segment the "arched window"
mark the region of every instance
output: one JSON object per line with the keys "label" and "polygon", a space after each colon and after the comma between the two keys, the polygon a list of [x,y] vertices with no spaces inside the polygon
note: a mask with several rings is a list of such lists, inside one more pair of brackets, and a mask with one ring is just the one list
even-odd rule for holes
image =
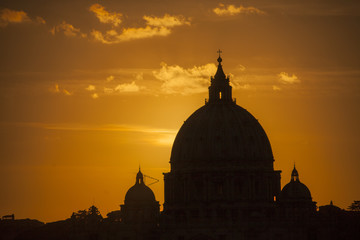
{"label": "arched window", "polygon": [[219,95],[219,99],[222,99],[222,92],[220,90]]}

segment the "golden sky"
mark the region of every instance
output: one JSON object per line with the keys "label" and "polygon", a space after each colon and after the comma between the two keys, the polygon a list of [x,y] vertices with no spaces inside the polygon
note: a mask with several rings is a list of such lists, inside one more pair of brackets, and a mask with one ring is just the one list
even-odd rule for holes
{"label": "golden sky", "polygon": [[118,210],[128,188],[134,184],[139,163],[144,173],[161,181],[151,186],[158,200],[163,203],[163,173],[168,171],[172,143],[179,128],[191,113],[204,104],[211,75],[215,74],[218,48],[222,49],[223,69],[230,77],[236,102],[255,116],[263,126],[271,142],[275,159],[275,170],[282,170],[282,187],[290,180],[290,174],[295,161],[302,182],[308,186],[318,206],[328,204],[332,199],[335,205],[345,208],[360,197],[360,146],[360,5],[359,1],[311,0],[252,0],[244,1],[184,0],[180,1],[158,0],[117,1],[111,0],[47,1],[1,0],[0,8],[0,216],[13,213],[18,218],[34,218],[44,221],[54,221],[70,217],[72,212],[96,204],[104,217],[109,211]]}

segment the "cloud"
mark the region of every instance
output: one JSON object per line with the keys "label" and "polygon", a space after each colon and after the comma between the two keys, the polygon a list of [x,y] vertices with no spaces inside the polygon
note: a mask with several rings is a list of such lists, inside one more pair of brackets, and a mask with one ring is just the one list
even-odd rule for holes
{"label": "cloud", "polygon": [[60,87],[58,84],[55,84],[53,88],[52,86],[49,90],[50,92],[57,93],[57,94],[60,93],[65,94],[63,95],[70,96],[74,94],[65,89],[61,88]]}
{"label": "cloud", "polygon": [[93,91],[97,88],[93,85],[90,85],[86,88],[84,88],[88,91]]}
{"label": "cloud", "polygon": [[137,92],[141,89],[140,88],[135,82],[134,80],[133,82],[129,83],[125,83],[117,85],[114,89],[115,91],[122,92]]}
{"label": "cloud", "polygon": [[94,99],[100,98],[98,97],[100,96],[96,93],[94,93],[90,96]]}
{"label": "cloud", "polygon": [[91,33],[95,40],[105,44],[113,44],[131,40],[138,39],[150,38],[156,36],[166,36],[170,34],[171,30],[167,28],[163,27],[157,28],[159,27],[153,27],[147,26],[144,28],[129,28],[123,29],[121,33],[119,33],[115,30],[112,30],[108,31],[104,34],[103,35],[100,31],[94,30]]}
{"label": "cloud", "polygon": [[162,91],[167,94],[183,94],[183,95],[203,92],[207,91],[208,86],[210,77],[216,72],[216,65],[211,63],[200,66],[186,69],[181,67],[177,65],[169,66],[165,63],[161,63],[161,69],[157,71],[153,71],[153,75],[159,80],[163,82],[161,86]]}
{"label": "cloud", "polygon": [[246,67],[240,64],[235,68],[238,70],[242,72],[244,72],[246,69]]}
{"label": "cloud", "polygon": [[10,23],[15,23],[32,22],[44,24],[47,22],[41,17],[36,17],[35,19],[31,19],[26,12],[22,11],[10,10],[12,9],[5,8],[0,11],[0,27],[4,27],[6,26]]}
{"label": "cloud", "polygon": [[278,74],[279,80],[281,83],[286,84],[291,84],[300,83],[300,81],[296,75],[294,74],[293,73],[291,77],[289,74],[285,72],[282,72]]}
{"label": "cloud", "polygon": [[150,38],[154,36],[166,36],[170,34],[170,29],[164,27],[154,28],[148,26],[144,28],[132,28],[124,29],[121,35],[120,34],[120,38],[122,41],[126,41],[134,39]]}
{"label": "cloud", "polygon": [[170,34],[173,27],[183,25],[189,25],[190,21],[185,19],[183,16],[173,16],[166,14],[162,18],[146,16],[143,17],[146,22],[146,27],[130,28],[123,28],[120,33],[114,29],[109,30],[104,33],[94,29],[90,32],[95,41],[98,41],[105,44],[113,44],[132,40],[150,38],[156,36],[166,36]]}
{"label": "cloud", "polygon": [[32,123],[23,123],[26,125],[34,127],[38,127],[50,130],[75,131],[85,131],[120,132],[135,133],[139,133],[143,134],[141,138],[137,135],[137,141],[141,140],[147,143],[158,145],[172,145],[178,130],[172,129],[164,129],[154,128],[146,126],[126,125],[106,124],[108,125],[90,125],[68,124],[54,124]]}
{"label": "cloud", "polygon": [[71,94],[68,90],[64,89],[63,88],[63,93],[68,96],[72,95],[72,92]]}
{"label": "cloud", "polygon": [[104,87],[104,93],[107,94],[113,94],[114,93],[114,89],[112,88]]}
{"label": "cloud", "polygon": [[147,23],[148,26],[161,27],[165,27],[170,28],[176,26],[186,25],[190,25],[190,21],[188,20],[184,17],[180,15],[181,16],[172,16],[168,14],[165,14],[164,17],[160,17],[144,16],[143,18]]}
{"label": "cloud", "polygon": [[176,136],[176,132],[174,133],[169,133],[163,134],[165,133],[157,134],[156,138],[151,141],[153,144],[158,145],[172,146],[174,142]]}
{"label": "cloud", "polygon": [[235,88],[246,90],[249,90],[254,88],[249,84],[244,84],[242,85],[237,85]]}
{"label": "cloud", "polygon": [[54,27],[50,30],[51,34],[54,35],[58,32],[63,32],[65,36],[70,37],[80,37],[84,38],[87,36],[86,34],[81,32],[80,29],[76,28],[72,25],[63,21],[62,23]]}
{"label": "cloud", "polygon": [[143,73],[142,72],[134,74],[135,79],[140,81],[143,80],[144,76],[143,78]]}
{"label": "cloud", "polygon": [[112,75],[110,75],[110,76],[106,78],[106,82],[110,82],[114,80],[114,76]]}
{"label": "cloud", "polygon": [[57,83],[55,86],[55,90],[53,91],[57,92],[60,92],[59,85]]}
{"label": "cloud", "polygon": [[31,20],[28,16],[26,12],[22,11],[18,11],[12,10],[5,8],[6,9],[2,9],[0,15],[0,26],[5,26],[9,24],[10,23],[15,23],[30,22]]}
{"label": "cloud", "polygon": [[125,93],[129,93],[138,92],[144,87],[138,86],[135,82],[135,81],[130,82],[132,83],[126,83],[120,84],[112,88],[105,87],[104,89],[104,93],[107,94]]}
{"label": "cloud", "polygon": [[273,85],[272,88],[274,91],[281,91],[281,88],[275,85]]}
{"label": "cloud", "polygon": [[52,35],[55,35],[56,31],[56,27],[52,27],[49,31]]}
{"label": "cloud", "polygon": [[45,22],[44,18],[37,16],[35,19],[36,22],[42,24],[46,24],[46,20]]}
{"label": "cloud", "polygon": [[123,132],[150,133],[171,134],[175,134],[179,131],[176,129],[154,128],[152,127],[138,125],[118,124],[88,124],[66,123],[53,123],[31,122],[0,122],[0,125],[21,126],[27,126],[37,128],[42,128],[52,130],[87,131],[114,131]]}
{"label": "cloud", "polygon": [[[87,124],[65,123],[61,124],[57,123],[28,122],[27,122],[0,122],[0,125],[9,126],[24,126],[28,127],[59,131],[81,131],[104,132],[135,133],[136,140],[137,142],[142,141],[145,143],[151,144],[159,146],[167,145],[171,146],[178,131],[179,130],[175,129],[156,128],[149,126],[133,125],[121,124]],[[142,134],[139,138],[138,132]]]}
{"label": "cloud", "polygon": [[221,16],[232,16],[240,14],[254,14],[263,15],[266,13],[256,8],[251,6],[249,7],[245,7],[241,5],[238,7],[237,7],[233,5],[229,5],[225,6],[224,4],[219,4],[219,6],[213,9],[213,11],[216,15]]}
{"label": "cloud", "polygon": [[111,24],[116,27],[122,22],[121,20],[122,14],[120,13],[113,12],[111,13],[105,10],[105,8],[99,4],[94,4],[90,6],[89,10],[94,13],[101,23],[107,23]]}

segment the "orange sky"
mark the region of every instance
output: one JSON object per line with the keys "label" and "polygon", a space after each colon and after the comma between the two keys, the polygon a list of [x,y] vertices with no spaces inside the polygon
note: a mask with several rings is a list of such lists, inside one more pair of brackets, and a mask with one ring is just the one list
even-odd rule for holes
{"label": "orange sky", "polygon": [[162,180],[151,186],[158,200],[163,204],[163,188],[162,173],[168,171],[172,141],[183,122],[191,113],[204,104],[211,75],[215,74],[218,48],[222,49],[224,71],[229,74],[236,102],[255,116],[265,129],[273,148],[276,170],[282,170],[282,186],[290,180],[290,173],[295,161],[302,182],[308,186],[318,206],[332,202],[345,209],[353,200],[359,200],[360,112],[360,3],[356,1],[295,1],[276,0],[271,2],[262,0],[242,1],[185,0],[181,1],[98,1],[82,0],[78,1],[2,0],[0,4],[0,133],[0,216],[13,213],[18,218],[34,218],[44,221],[54,221],[70,217],[72,212],[96,204],[104,217],[109,211],[118,210],[128,188],[133,185],[139,164],[145,174]]}

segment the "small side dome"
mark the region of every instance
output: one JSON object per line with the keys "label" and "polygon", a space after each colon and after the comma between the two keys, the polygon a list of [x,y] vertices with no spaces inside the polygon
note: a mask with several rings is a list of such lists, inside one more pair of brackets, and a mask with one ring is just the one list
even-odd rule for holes
{"label": "small side dome", "polygon": [[335,216],[343,213],[343,210],[337,206],[333,205],[333,204],[332,200],[329,205],[321,206],[319,208],[319,214],[323,216]]}
{"label": "small side dome", "polygon": [[310,191],[306,185],[300,182],[298,172],[294,165],[294,168],[292,172],[291,181],[287,184],[285,185],[280,194],[279,199],[279,200],[284,201],[298,201],[300,200],[311,201],[312,199]]}
{"label": "small side dome", "polygon": [[143,180],[143,175],[139,168],[139,172],[137,174],[136,181],[135,185],[130,188],[127,192],[125,196],[125,204],[126,204],[149,203],[156,202],[155,196],[152,190],[147,186],[145,184]]}

